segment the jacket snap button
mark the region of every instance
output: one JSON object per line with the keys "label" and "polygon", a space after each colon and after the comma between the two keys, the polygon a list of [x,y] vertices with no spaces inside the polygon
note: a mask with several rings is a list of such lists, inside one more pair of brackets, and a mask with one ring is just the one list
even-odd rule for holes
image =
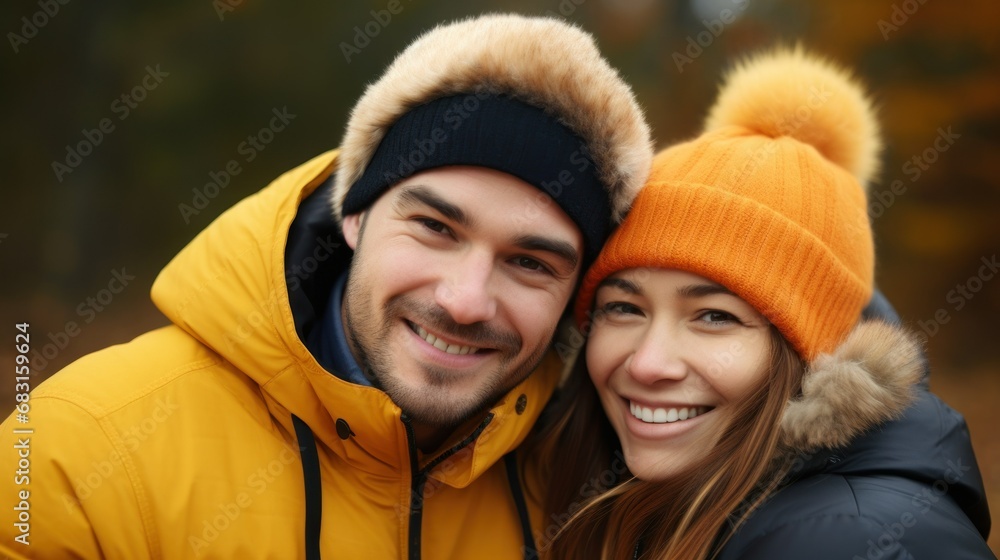
{"label": "jacket snap button", "polygon": [[336,428],[338,436],[342,439],[345,440],[354,435],[355,435],[351,429],[348,423],[344,419],[340,418],[336,420]]}
{"label": "jacket snap button", "polygon": [[515,405],[515,410],[518,415],[521,415],[525,410],[527,406],[527,398],[525,394],[521,394],[518,398]]}

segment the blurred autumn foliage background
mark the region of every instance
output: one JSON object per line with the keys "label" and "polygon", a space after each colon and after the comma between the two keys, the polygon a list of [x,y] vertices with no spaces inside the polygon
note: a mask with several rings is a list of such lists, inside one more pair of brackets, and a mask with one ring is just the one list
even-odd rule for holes
{"label": "blurred autumn foliage background", "polygon": [[[5,3],[0,21],[8,42],[0,59],[4,86],[0,89],[5,125],[0,213],[0,303],[10,342],[0,346],[0,364],[10,364],[10,381],[0,383],[0,408],[5,415],[13,406],[14,323],[29,322],[35,369],[33,385],[82,355],[166,323],[147,295],[158,270],[191,238],[233,203],[261,188],[280,173],[338,144],[350,106],[397,52],[434,23],[498,10],[562,17],[594,32],[604,53],[635,87],[661,146],[697,134],[723,69],[742,54],[780,42],[799,42],[855,69],[878,102],[887,145],[879,180],[873,184],[870,209],[878,241],[878,283],[909,325],[926,335],[934,390],[967,417],[995,513],[1000,505],[1000,354],[1000,281],[995,281],[1000,231],[1000,3],[990,0],[950,3],[943,0],[514,0],[453,3],[412,0],[278,3],[253,0],[200,0],[181,2],[18,0]],[[1000,531],[993,531],[991,545],[1000,551]]]}

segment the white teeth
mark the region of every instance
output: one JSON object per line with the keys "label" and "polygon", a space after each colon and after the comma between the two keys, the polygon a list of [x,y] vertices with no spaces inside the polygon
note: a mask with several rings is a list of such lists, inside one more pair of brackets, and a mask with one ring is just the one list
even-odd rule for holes
{"label": "white teeth", "polygon": [[635,417],[647,423],[671,423],[696,417],[706,410],[701,407],[679,408],[648,408],[629,401],[631,414]]}
{"label": "white teeth", "polygon": [[479,348],[470,346],[450,345],[442,340],[429,333],[420,326],[411,323],[417,334],[427,342],[436,348],[450,354],[460,355],[464,355],[477,352]]}

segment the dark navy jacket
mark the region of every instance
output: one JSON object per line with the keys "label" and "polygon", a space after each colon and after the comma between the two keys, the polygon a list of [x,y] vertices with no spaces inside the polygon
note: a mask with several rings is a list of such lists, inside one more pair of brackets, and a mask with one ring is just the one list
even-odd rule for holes
{"label": "dark navy jacket", "polygon": [[[917,389],[917,400],[900,418],[870,430],[840,449],[824,450],[802,458],[790,474],[791,482],[766,501],[730,539],[716,558],[723,560],[805,559],[812,560],[960,560],[996,558],[985,542],[990,530],[990,517],[982,481],[964,418],[927,390],[926,379]],[[895,312],[878,295],[867,312],[883,318],[896,319]]]}
{"label": "dark navy jacket", "polygon": [[890,423],[855,440],[844,449],[821,452],[805,461],[792,483],[782,489],[754,513],[725,546],[718,560],[808,559],[813,560],[959,560],[996,558],[985,543],[990,529],[990,518],[982,482],[963,417],[922,387],[919,398],[902,419]]}

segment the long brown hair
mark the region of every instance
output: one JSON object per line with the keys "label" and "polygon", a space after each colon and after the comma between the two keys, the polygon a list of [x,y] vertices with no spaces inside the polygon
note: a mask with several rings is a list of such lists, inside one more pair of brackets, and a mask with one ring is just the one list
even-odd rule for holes
{"label": "long brown hair", "polygon": [[585,371],[585,353],[581,353],[565,388],[531,445],[547,485],[544,498],[547,528],[537,544],[542,557],[563,560],[587,558],[632,559],[641,542],[642,558],[701,560],[714,556],[732,533],[778,485],[788,469],[788,462],[779,460],[780,418],[787,401],[798,392],[803,371],[802,362],[777,330],[771,326],[769,373],[736,408],[732,421],[708,455],[679,475],[660,482],[644,482],[633,478],[624,468],[618,440],[604,413],[595,390]]}

